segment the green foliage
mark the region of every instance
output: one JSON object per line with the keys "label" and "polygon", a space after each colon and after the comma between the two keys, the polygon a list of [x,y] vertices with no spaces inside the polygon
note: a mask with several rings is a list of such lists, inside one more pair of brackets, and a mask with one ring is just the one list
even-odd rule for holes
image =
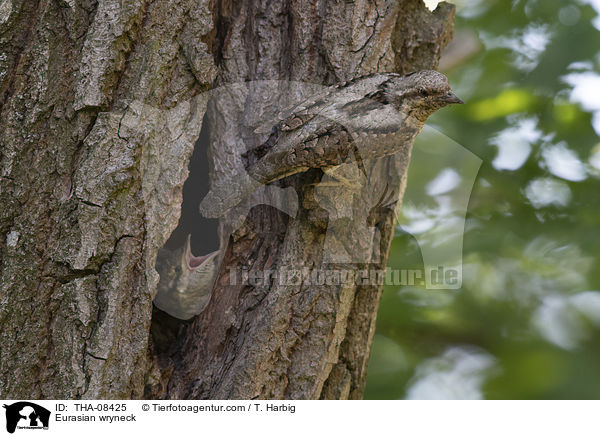
{"label": "green foliage", "polygon": [[[483,50],[447,73],[454,90],[467,104],[439,111],[427,122],[484,160],[470,198],[465,227],[463,254],[463,282],[461,290],[428,290],[421,286],[385,286],[367,380],[366,398],[600,399],[600,271],[598,258],[600,211],[600,140],[593,126],[600,132],[600,32],[600,19],[588,1],[542,0],[482,0],[465,2],[456,19],[456,32],[475,32]],[[391,250],[390,268],[423,268],[423,260],[415,237],[399,229]],[[408,189],[420,190],[432,171],[429,162],[412,157]],[[434,148],[434,143],[419,145]]]}

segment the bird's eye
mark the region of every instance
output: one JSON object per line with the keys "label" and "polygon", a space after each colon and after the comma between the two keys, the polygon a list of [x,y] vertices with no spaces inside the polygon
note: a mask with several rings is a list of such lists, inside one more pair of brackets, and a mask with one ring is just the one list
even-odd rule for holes
{"label": "bird's eye", "polygon": [[429,96],[429,92],[427,90],[423,89],[421,89],[420,92],[421,96],[425,97]]}

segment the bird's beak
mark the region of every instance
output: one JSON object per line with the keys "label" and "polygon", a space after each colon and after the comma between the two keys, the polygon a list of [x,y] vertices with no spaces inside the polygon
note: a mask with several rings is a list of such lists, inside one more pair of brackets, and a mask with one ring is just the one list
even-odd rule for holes
{"label": "bird's beak", "polygon": [[442,99],[445,103],[449,105],[452,104],[466,104],[461,99],[452,92],[451,91],[446,94],[446,95],[442,97]]}

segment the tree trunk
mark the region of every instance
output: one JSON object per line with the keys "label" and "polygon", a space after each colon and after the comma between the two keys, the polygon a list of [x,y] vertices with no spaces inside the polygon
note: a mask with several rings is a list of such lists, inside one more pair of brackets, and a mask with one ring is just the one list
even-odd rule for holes
{"label": "tree trunk", "polygon": [[[293,217],[267,205],[254,207],[241,225],[230,214],[220,222],[222,261],[213,296],[206,310],[191,322],[178,322],[151,306],[158,278],[154,266],[157,252],[173,232],[172,243],[182,234],[181,210],[196,210],[200,198],[183,199],[182,192],[194,146],[190,180],[208,180],[207,170],[195,162],[208,151],[212,179],[227,171],[254,136],[248,130],[280,102],[266,97],[263,82],[249,88],[221,118],[212,114],[232,92],[222,91],[223,100],[214,99],[215,91],[230,83],[276,79],[327,85],[376,71],[408,71],[435,67],[452,31],[453,8],[443,2],[432,15],[419,0],[392,2],[293,1],[159,0],[6,0],[0,3],[0,324],[0,398],[361,398],[381,286],[350,283],[316,285],[303,281],[293,284],[232,282],[232,273],[289,267],[315,271],[326,269],[378,270],[385,266],[394,227],[394,211],[402,194],[410,148],[390,158],[366,163],[370,182],[357,193],[339,191],[340,198],[371,206],[368,221],[371,231],[332,219],[313,189],[323,175],[317,170],[285,179],[275,187],[296,190],[299,208]],[[331,262],[323,253],[336,253],[347,240],[362,263]],[[393,199],[385,205],[373,204],[383,191]],[[289,84],[280,94],[292,100]],[[324,193],[325,202],[338,198]]]}

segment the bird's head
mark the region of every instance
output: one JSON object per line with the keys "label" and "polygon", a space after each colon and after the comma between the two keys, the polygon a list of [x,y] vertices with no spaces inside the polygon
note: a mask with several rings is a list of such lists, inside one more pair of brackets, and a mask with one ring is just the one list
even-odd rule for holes
{"label": "bird's head", "polygon": [[453,93],[450,87],[446,76],[436,71],[428,70],[423,70],[403,76],[397,75],[392,76],[389,81],[386,82],[384,91],[387,99],[400,111],[414,116],[420,121],[424,122],[432,114],[439,109],[451,104],[464,104],[464,102]]}

